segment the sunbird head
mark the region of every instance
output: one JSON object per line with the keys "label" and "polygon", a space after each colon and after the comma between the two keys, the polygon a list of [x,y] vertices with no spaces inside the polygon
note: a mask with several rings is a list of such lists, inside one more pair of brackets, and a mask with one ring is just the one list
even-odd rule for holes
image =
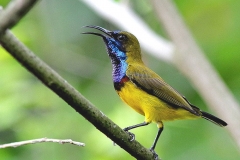
{"label": "sunbird head", "polygon": [[104,34],[100,33],[90,32],[85,32],[82,34],[91,34],[96,35],[102,37],[106,45],[107,50],[110,57],[113,61],[113,62],[118,61],[123,61],[123,60],[127,62],[136,61],[141,61],[140,46],[138,41],[136,37],[132,34],[128,32],[124,31],[110,31],[99,26],[94,26],[90,25],[92,26],[84,26],[84,27],[97,29],[98,30],[102,31]]}

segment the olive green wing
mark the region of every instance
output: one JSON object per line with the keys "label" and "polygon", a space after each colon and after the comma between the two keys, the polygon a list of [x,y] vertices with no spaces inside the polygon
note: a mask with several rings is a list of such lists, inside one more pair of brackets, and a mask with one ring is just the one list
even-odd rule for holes
{"label": "olive green wing", "polygon": [[192,113],[196,115],[201,115],[201,114],[198,108],[192,105],[180,94],[169,85],[159,76],[156,73],[149,69],[144,66],[140,65],[134,66],[134,67],[130,65],[126,73],[126,74],[131,81],[138,87],[149,94],[155,96],[166,103],[170,106],[176,109],[181,108],[185,109]]}

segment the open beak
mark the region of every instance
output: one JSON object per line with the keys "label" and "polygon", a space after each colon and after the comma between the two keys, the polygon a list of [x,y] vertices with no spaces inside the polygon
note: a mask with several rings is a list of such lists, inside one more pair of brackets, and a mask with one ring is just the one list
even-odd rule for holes
{"label": "open beak", "polygon": [[111,33],[112,35],[112,31],[110,31],[99,26],[89,25],[85,26],[82,27],[89,28],[93,28],[101,31],[106,34],[105,36],[104,34],[103,34],[92,32],[84,32],[81,34],[91,34],[99,36],[103,38],[107,38],[106,37],[107,34],[109,37],[112,37]]}

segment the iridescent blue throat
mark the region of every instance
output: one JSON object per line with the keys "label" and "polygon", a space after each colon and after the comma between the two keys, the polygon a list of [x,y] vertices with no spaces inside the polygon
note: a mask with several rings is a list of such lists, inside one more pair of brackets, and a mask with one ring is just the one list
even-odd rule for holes
{"label": "iridescent blue throat", "polygon": [[127,67],[127,63],[126,61],[127,57],[125,53],[119,49],[119,46],[117,42],[112,40],[113,39],[107,38],[105,41],[107,48],[109,57],[111,58],[112,65],[113,69],[112,74],[113,82],[120,82],[125,75],[126,73]]}
{"label": "iridescent blue throat", "polygon": [[113,69],[112,74],[113,82],[120,82],[122,79],[126,74],[127,66],[127,62],[126,64],[125,58],[124,60],[120,60],[120,62],[116,63],[112,60]]}

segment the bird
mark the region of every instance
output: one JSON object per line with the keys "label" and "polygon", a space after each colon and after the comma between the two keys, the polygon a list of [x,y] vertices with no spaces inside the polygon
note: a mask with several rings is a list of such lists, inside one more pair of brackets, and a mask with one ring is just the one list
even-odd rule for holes
{"label": "bird", "polygon": [[145,126],[153,122],[157,123],[158,131],[150,150],[156,159],[158,156],[155,150],[156,145],[161,134],[164,128],[163,122],[168,121],[186,119],[190,119],[203,118],[221,127],[227,126],[226,122],[218,118],[213,115],[203,111],[189,102],[185,97],[168,84],[156,73],[146,66],[142,60],[140,45],[137,38],[132,34],[126,31],[122,31],[118,30],[114,31],[110,31],[102,27],[93,25],[87,25],[86,28],[92,28],[100,31],[103,33],[89,32],[83,32],[83,34],[90,34],[100,36],[104,42],[112,64],[112,76],[114,88],[121,99],[134,110],[145,117],[144,122],[124,128],[123,130],[129,133],[132,138],[131,140],[135,139],[135,135],[128,131],[135,128]]}

